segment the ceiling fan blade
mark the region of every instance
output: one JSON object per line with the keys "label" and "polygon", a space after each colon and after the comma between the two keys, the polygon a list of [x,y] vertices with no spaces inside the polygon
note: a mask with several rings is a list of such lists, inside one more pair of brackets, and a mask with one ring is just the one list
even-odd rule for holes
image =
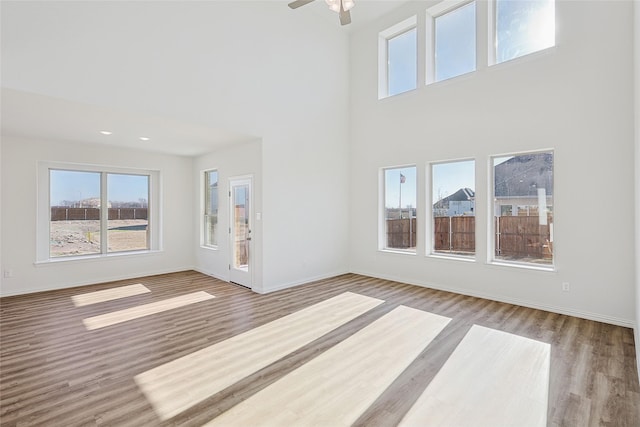
{"label": "ceiling fan blade", "polygon": [[296,0],[292,2],[287,5],[292,9],[295,9],[299,7],[303,6],[315,0]]}
{"label": "ceiling fan blade", "polygon": [[345,11],[341,5],[341,9],[339,15],[341,25],[343,25],[343,26],[351,23],[351,20],[350,11]]}

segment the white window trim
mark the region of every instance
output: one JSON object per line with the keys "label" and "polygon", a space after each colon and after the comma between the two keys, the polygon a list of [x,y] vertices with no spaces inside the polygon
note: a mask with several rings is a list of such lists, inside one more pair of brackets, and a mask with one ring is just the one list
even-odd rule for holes
{"label": "white window trim", "polygon": [[497,65],[496,58],[497,42],[496,19],[496,0],[489,0],[488,3],[487,29],[488,31],[488,65],[489,67]]}
{"label": "white window trim", "polygon": [[[207,168],[200,171],[200,199],[201,203],[200,210],[200,215],[198,220],[200,225],[200,247],[209,250],[219,250],[219,243],[216,245],[212,245],[206,244],[205,233],[206,198],[205,190],[206,192],[206,174],[210,172],[217,172],[218,176],[218,213],[220,210],[220,196],[221,192],[220,183],[220,173],[218,168]],[[220,229],[218,222],[218,230]],[[219,241],[220,236],[217,236]]]}
{"label": "white window trim", "polygon": [[494,219],[495,181],[495,172],[493,164],[494,158],[503,157],[524,155],[528,154],[549,153],[553,153],[553,199],[554,215],[552,233],[556,223],[556,204],[555,193],[556,183],[556,173],[555,169],[556,163],[556,157],[554,148],[530,150],[489,155],[487,163],[488,171],[487,192],[490,196],[487,206],[487,264],[500,267],[512,267],[533,270],[553,272],[557,271],[557,244],[554,236],[553,243],[552,264],[541,264],[526,262],[495,259],[495,223]]}
{"label": "white window trim", "polygon": [[[36,259],[35,264],[54,263],[69,261],[76,261],[101,258],[108,258],[128,256],[157,252],[162,250],[161,225],[161,190],[160,171],[152,170],[116,167],[97,165],[42,161],[38,163],[37,178],[37,212],[36,235]],[[86,172],[92,172],[140,175],[149,175],[148,227],[150,231],[149,240],[149,250],[122,251],[109,253],[104,250],[106,246],[106,239],[101,239],[101,253],[76,256],[50,258],[50,169]],[[105,188],[106,175],[102,175],[101,180],[101,187]]]}
{"label": "white window trim", "polygon": [[[426,37],[427,41],[426,46],[425,65],[425,80],[427,85],[437,83],[435,73],[436,64],[435,61],[435,19],[454,10],[475,2],[475,0],[445,0],[431,7],[426,10]],[[477,30],[478,24],[477,22],[478,10],[476,6],[476,65],[475,69],[461,75],[472,73],[477,71],[478,67],[478,43]],[[443,81],[450,79],[444,79]]]}
{"label": "white window trim", "polygon": [[[404,33],[417,28],[417,14],[394,25],[379,33],[378,50],[378,99],[386,98],[393,95],[389,95],[389,69],[388,46],[388,41],[393,38]],[[419,56],[417,51],[416,52],[417,64]],[[420,83],[416,81],[416,89]],[[417,42],[419,42],[419,35],[417,35],[418,39]]]}
{"label": "white window trim", "polygon": [[[418,195],[419,190],[418,181],[418,168],[417,164],[407,164],[403,165],[383,167],[379,169],[379,206],[378,210],[379,214],[378,229],[378,251],[386,253],[391,253],[405,255],[418,255],[418,243],[417,241],[415,250],[406,249],[390,248],[386,247],[386,222],[385,209],[386,193],[385,170],[400,169],[413,167],[416,168],[416,198]],[[418,200],[416,208],[421,204]],[[419,233],[416,233],[416,240],[418,238]],[[416,220],[418,229],[420,224]]]}
{"label": "white window trim", "polygon": [[489,43],[488,50],[488,67],[498,66],[532,56],[533,55],[538,55],[542,52],[546,52],[553,51],[557,45],[557,0],[554,0],[554,8],[556,8],[554,15],[555,22],[554,27],[555,31],[554,36],[554,43],[553,45],[540,50],[535,51],[500,62],[497,62],[496,55],[497,48],[496,7],[497,0],[488,0],[488,17],[487,21],[488,39]]}
{"label": "white window trim", "polygon": [[473,255],[463,255],[449,254],[435,251],[434,233],[433,198],[433,165],[474,161],[474,176],[475,186],[477,189],[477,160],[472,157],[469,158],[463,158],[429,162],[427,165],[428,174],[426,180],[426,195],[428,203],[427,224],[425,227],[426,234],[425,234],[428,245],[426,252],[426,256],[431,258],[448,259],[469,262],[476,262],[478,253],[477,248],[478,240],[478,223],[477,210],[478,204],[476,198],[476,210],[474,214],[476,221],[476,249]]}

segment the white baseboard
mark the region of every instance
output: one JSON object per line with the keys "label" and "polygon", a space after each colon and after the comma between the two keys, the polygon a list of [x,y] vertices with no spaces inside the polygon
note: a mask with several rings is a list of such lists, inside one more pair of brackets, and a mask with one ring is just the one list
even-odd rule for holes
{"label": "white baseboard", "polygon": [[367,272],[355,271],[351,273],[404,283],[422,287],[445,291],[470,296],[527,307],[571,316],[629,328],[634,328],[636,323],[632,320],[595,313],[538,303],[500,295],[490,294],[431,283],[423,283],[415,281],[409,281],[404,278],[398,277],[391,275],[373,275]]}
{"label": "white baseboard", "polygon": [[[634,329],[635,347],[636,349],[640,348],[640,325],[636,324],[635,323]],[[639,353],[637,349],[636,351],[636,354],[637,370],[640,377],[640,351]]]}
{"label": "white baseboard", "polygon": [[[431,283],[413,281],[392,275],[375,275],[362,271],[349,271],[345,270],[306,278],[282,284],[255,292],[265,294],[346,274],[351,273],[388,280],[465,295],[497,301],[576,317],[626,327],[634,328],[636,342],[640,342],[640,327],[633,320],[556,306],[543,304],[500,295],[490,294]],[[101,278],[99,282],[85,280],[72,283],[66,283],[62,286],[52,287],[35,288],[20,292],[0,293],[0,297],[4,297],[71,288],[156,275],[174,273],[184,271],[194,270],[222,281],[228,282],[228,278],[221,277],[193,266],[186,266],[182,268],[163,270],[155,270],[143,272],[139,272],[134,275],[117,275]],[[639,359],[639,371],[640,369],[640,357]]]}
{"label": "white baseboard", "polygon": [[56,290],[69,289],[77,287],[102,284],[110,282],[133,279],[149,276],[174,273],[186,271],[195,270],[192,266],[187,266],[182,268],[177,268],[162,270],[155,270],[126,275],[118,275],[100,278],[98,282],[94,281],[83,280],[78,282],[66,283],[64,285],[52,287],[34,288],[19,292],[0,293],[0,297],[5,297],[43,292]]}

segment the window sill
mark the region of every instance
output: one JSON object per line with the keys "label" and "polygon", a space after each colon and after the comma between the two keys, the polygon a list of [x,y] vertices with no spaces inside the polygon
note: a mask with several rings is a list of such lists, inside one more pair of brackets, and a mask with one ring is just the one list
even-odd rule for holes
{"label": "window sill", "polygon": [[52,258],[44,260],[36,261],[32,264],[37,267],[49,266],[59,264],[71,264],[93,262],[97,262],[109,259],[125,258],[134,257],[156,256],[164,252],[160,250],[148,250],[144,251],[134,251],[105,254],[88,255],[82,256],[68,257]]}
{"label": "window sill", "polygon": [[392,94],[379,95],[378,97],[378,101],[382,101],[392,99],[397,99],[395,98],[401,97],[409,93],[415,92],[420,88],[417,86],[412,88],[411,88],[404,91]]}
{"label": "window sill", "polygon": [[528,264],[522,263],[513,262],[497,261],[492,261],[487,264],[500,267],[509,267],[530,270],[548,272],[555,272],[557,271],[554,265],[547,266],[543,265]]}
{"label": "window sill", "polygon": [[200,245],[200,248],[204,250],[217,251],[220,249],[218,248],[220,247],[216,246]]}
{"label": "window sill", "polygon": [[407,255],[413,255],[413,256],[417,255],[417,252],[415,251],[404,250],[398,249],[379,249],[379,252],[394,254]]}
{"label": "window sill", "polygon": [[535,60],[541,57],[554,54],[557,49],[557,44],[532,52],[525,54],[499,62],[495,62],[488,64],[488,68],[497,68],[502,67],[509,66],[523,62]]}
{"label": "window sill", "polygon": [[466,262],[475,263],[476,261],[475,256],[450,255],[445,254],[433,253],[432,253],[427,255],[428,258],[439,259],[459,261]]}

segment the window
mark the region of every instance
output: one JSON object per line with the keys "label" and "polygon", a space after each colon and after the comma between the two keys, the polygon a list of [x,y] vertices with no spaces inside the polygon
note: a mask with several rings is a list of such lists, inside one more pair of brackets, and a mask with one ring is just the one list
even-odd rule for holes
{"label": "window", "polygon": [[499,63],[551,47],[555,45],[555,0],[494,0],[495,63]]}
{"label": "window", "polygon": [[388,94],[391,96],[414,89],[416,88],[417,78],[417,70],[416,45],[417,41],[416,32],[416,27],[388,40]]}
{"label": "window", "polygon": [[552,151],[520,154],[492,158],[494,187],[493,192],[494,260],[548,266],[553,265],[553,190],[554,156]]}
{"label": "window", "polygon": [[[452,10],[450,2],[443,2],[427,10],[433,21],[427,23],[428,28],[433,24],[433,31],[427,31],[434,36],[432,59],[433,66],[427,65],[427,72],[434,72],[434,77],[427,76],[427,81],[441,81],[476,70],[476,2],[456,4]],[[449,8],[443,10],[443,6]]]}
{"label": "window", "polygon": [[475,252],[475,162],[474,160],[432,164],[432,190],[433,236],[432,249],[434,254],[440,254],[466,256],[473,256]]}
{"label": "window", "polygon": [[417,196],[416,185],[416,166],[383,169],[383,198],[384,202],[383,213],[383,231],[381,249],[401,250],[415,252],[416,248],[416,200]]}
{"label": "window", "polygon": [[412,17],[380,33],[379,52],[379,98],[396,95],[417,88],[417,40],[416,17]]}
{"label": "window", "polygon": [[143,250],[149,250],[148,219],[149,176],[145,175],[117,174],[107,173],[107,199],[108,211],[107,234],[107,252],[117,252]]}
{"label": "window", "polygon": [[214,170],[204,172],[204,231],[203,242],[205,246],[217,247],[218,241],[218,172]]}
{"label": "window", "polygon": [[71,171],[65,170],[50,170],[50,199],[51,203],[50,230],[50,257],[74,256],[101,253],[101,174],[94,172]]}
{"label": "window", "polygon": [[154,215],[150,210],[152,182],[158,179],[158,172],[145,172],[115,169],[101,170],[93,166],[81,168],[76,165],[54,164],[40,163],[39,168],[39,187],[47,190],[39,193],[37,261],[42,261],[72,257],[159,249],[159,232],[149,226]]}

